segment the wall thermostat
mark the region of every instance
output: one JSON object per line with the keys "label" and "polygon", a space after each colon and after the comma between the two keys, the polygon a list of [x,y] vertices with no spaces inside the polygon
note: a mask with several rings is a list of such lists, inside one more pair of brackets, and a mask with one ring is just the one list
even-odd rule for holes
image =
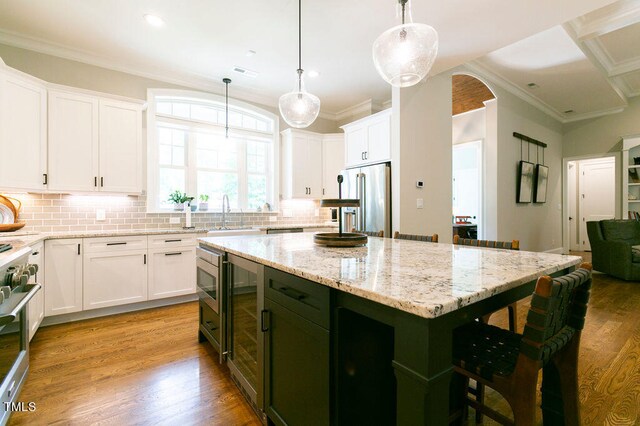
{"label": "wall thermostat", "polygon": [[419,181],[421,180],[417,181],[416,182],[416,187],[419,188],[423,188],[424,186],[424,181]]}

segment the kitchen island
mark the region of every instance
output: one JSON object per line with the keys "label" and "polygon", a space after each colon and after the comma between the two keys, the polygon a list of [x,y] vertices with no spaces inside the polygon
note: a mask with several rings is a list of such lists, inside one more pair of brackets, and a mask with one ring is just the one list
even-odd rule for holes
{"label": "kitchen island", "polygon": [[[278,330],[294,330],[283,326],[282,318],[295,318],[306,323],[296,329],[313,331],[315,338],[308,342],[327,342],[328,361],[322,361],[327,367],[318,373],[326,375],[326,382],[317,388],[327,393],[326,417],[333,424],[349,424],[356,420],[394,418],[396,424],[447,424],[449,413],[449,388],[452,372],[451,355],[452,329],[530,295],[539,276],[567,273],[582,261],[580,257],[521,251],[511,251],[370,237],[367,246],[355,248],[328,248],[314,245],[312,233],[282,235],[199,239],[202,245],[264,266],[264,296],[268,302],[255,314],[265,335],[265,358],[264,406],[269,418],[279,425],[286,421],[278,416],[296,404],[282,403],[282,391],[273,387],[283,383],[281,377],[269,377],[277,372],[278,357],[286,357],[287,353],[273,352],[275,343],[288,339],[269,337]],[[299,313],[308,313],[306,318],[291,314],[295,302],[302,307]],[[280,396],[280,402],[273,402],[272,393]],[[295,369],[294,358],[286,364]]]}

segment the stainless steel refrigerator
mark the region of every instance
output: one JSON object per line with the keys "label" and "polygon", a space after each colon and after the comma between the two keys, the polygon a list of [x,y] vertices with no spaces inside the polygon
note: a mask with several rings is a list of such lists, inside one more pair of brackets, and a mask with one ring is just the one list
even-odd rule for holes
{"label": "stainless steel refrigerator", "polygon": [[359,231],[366,231],[375,232],[383,230],[385,237],[391,237],[391,176],[389,163],[372,165],[348,169],[341,172],[344,180],[342,198],[360,199],[361,206],[357,208],[343,208],[343,221],[344,227],[343,231],[350,232],[352,227]]}

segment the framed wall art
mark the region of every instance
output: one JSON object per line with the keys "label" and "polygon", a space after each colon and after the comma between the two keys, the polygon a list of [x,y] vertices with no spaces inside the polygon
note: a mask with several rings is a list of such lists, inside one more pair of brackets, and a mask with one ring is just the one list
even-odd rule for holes
{"label": "framed wall art", "polygon": [[518,175],[517,196],[517,203],[528,203],[532,202],[533,191],[534,173],[534,164],[526,161],[520,160],[518,169],[519,173]]}

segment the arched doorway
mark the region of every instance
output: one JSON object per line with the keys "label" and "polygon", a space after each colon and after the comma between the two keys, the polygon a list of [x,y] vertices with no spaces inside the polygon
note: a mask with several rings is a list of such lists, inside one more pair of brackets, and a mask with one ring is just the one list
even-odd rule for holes
{"label": "arched doorway", "polygon": [[495,161],[491,157],[496,153],[491,147],[497,145],[497,113],[496,96],[488,86],[476,77],[466,74],[453,74],[452,79],[452,143],[453,147],[452,182],[452,200],[453,232],[464,237],[484,239],[489,238],[496,239],[497,212],[490,207],[491,201],[496,199],[496,176]]}

